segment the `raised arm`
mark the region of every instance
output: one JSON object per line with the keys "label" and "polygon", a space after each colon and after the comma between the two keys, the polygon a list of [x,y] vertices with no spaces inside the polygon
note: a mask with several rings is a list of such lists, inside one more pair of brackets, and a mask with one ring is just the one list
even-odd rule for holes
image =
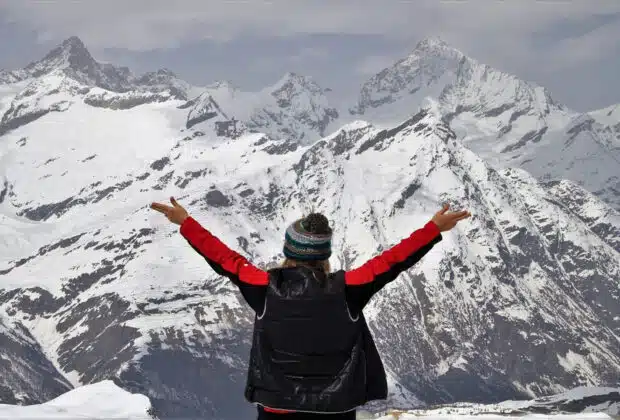
{"label": "raised arm", "polygon": [[441,232],[452,229],[457,222],[470,216],[468,211],[447,213],[449,206],[445,205],[424,227],[415,231],[408,237],[402,240],[396,245],[370,260],[358,268],[345,272],[345,282],[347,286],[347,300],[352,312],[357,313],[362,310],[372,297],[387,284],[397,278],[400,273],[409,269],[423,257],[437,243],[442,239]]}
{"label": "raised arm", "polygon": [[205,259],[218,274],[228,277],[232,282],[238,286],[250,285],[255,286],[266,286],[268,283],[268,273],[249,263],[246,258],[229,248],[191,217],[187,217],[180,227],[180,233],[197,252],[205,258]]}
{"label": "raised arm", "polygon": [[239,288],[245,299],[255,311],[262,311],[265,293],[268,282],[268,273],[248,262],[246,258],[228,247],[210,232],[202,226],[186,212],[184,208],[171,198],[172,207],[157,203],[152,203],[151,208],[165,214],[170,221],[180,226],[180,233],[187,241],[191,247],[203,257],[215,272],[230,279]]}

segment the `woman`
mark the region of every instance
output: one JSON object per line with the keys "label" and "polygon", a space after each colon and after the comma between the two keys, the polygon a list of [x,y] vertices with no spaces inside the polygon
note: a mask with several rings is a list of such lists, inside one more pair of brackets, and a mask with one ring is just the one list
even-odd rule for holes
{"label": "woman", "polygon": [[257,404],[259,419],[355,419],[356,408],[369,401],[387,398],[387,384],[385,371],[362,311],[373,295],[423,257],[441,238],[441,232],[451,230],[459,221],[471,216],[468,211],[448,212],[450,206],[446,205],[422,228],[417,230],[398,244],[353,270],[331,272],[330,265],[332,230],[325,215],[314,213],[292,223],[286,230],[283,251],[286,258],[281,267],[265,271],[253,265],[238,253],[230,249],[192,218],[172,196],[170,206],[152,202],[151,208],[164,214],[172,222],[180,226],[180,233],[218,274],[228,277],[239,289],[256,314],[245,394],[247,400]]}

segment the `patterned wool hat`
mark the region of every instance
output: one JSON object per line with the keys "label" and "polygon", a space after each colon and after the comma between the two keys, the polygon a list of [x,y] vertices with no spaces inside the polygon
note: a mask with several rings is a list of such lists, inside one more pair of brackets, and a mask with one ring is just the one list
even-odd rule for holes
{"label": "patterned wool hat", "polygon": [[[304,218],[294,221],[287,229],[285,235],[285,241],[283,250],[285,257],[298,260],[327,260],[331,255],[331,247],[332,231],[325,216],[317,213],[313,213]],[[318,231],[327,233],[313,233]]]}

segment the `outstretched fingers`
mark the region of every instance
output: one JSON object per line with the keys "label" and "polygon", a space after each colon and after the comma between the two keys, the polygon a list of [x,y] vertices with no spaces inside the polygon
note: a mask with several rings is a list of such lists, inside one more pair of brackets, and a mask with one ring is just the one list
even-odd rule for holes
{"label": "outstretched fingers", "polygon": [[454,212],[453,219],[453,220],[458,221],[465,219],[471,216],[471,215],[472,214],[467,211],[463,211],[455,213]]}
{"label": "outstretched fingers", "polygon": [[150,205],[152,209],[164,214],[167,214],[170,210],[174,209],[172,207],[159,203],[154,202]]}

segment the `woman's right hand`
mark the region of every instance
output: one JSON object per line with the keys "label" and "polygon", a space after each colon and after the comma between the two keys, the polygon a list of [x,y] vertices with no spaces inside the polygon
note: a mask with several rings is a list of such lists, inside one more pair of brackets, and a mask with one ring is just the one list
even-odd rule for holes
{"label": "woman's right hand", "polygon": [[471,216],[471,213],[468,211],[448,212],[449,208],[449,204],[444,204],[443,208],[433,216],[432,220],[437,226],[441,232],[448,231],[455,227],[458,222]]}
{"label": "woman's right hand", "polygon": [[180,226],[189,215],[187,211],[172,197],[170,199],[172,206],[170,206],[155,202],[151,204],[151,208],[165,215],[171,222],[176,224]]}

